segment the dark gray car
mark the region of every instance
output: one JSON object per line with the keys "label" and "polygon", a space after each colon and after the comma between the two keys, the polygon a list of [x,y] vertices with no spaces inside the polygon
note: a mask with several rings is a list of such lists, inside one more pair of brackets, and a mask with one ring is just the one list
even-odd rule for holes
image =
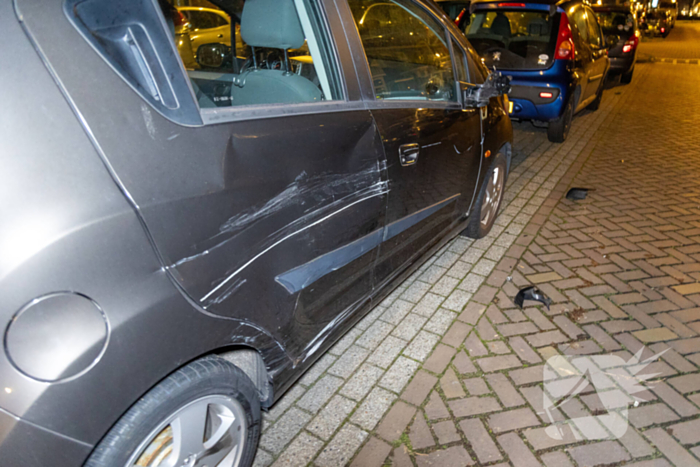
{"label": "dark gray car", "polygon": [[4,331],[0,363],[0,466],[231,466],[251,464],[260,430],[260,410],[270,407],[316,359],[420,264],[459,232],[479,238],[490,231],[500,204],[510,162],[512,132],[502,80],[489,74],[454,25],[434,4],[411,0],[213,0],[231,19],[231,39],[198,47],[198,70],[186,70],[175,28],[183,28],[173,5],[164,0],[17,0],[0,4],[0,26],[6,39],[0,81],[3,91],[1,138],[0,318]]}

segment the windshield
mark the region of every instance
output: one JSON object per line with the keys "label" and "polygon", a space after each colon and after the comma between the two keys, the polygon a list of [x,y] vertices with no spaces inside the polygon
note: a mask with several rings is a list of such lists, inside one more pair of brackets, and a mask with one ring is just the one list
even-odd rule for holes
{"label": "windshield", "polygon": [[612,34],[610,33],[620,34],[621,31],[628,32],[634,30],[634,19],[632,14],[626,12],[612,11],[607,12],[595,12],[601,27],[606,34]]}
{"label": "windshield", "polygon": [[495,67],[499,69],[540,69],[547,68],[552,64],[557,35],[560,14],[549,16],[548,12],[516,10],[518,11],[500,10],[496,11],[481,11],[473,14],[466,35],[488,67]]}

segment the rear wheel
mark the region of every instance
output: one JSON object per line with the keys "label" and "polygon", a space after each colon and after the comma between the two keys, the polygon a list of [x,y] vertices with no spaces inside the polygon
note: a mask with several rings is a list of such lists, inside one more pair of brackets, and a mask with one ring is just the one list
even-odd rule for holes
{"label": "rear wheel", "polygon": [[175,372],[142,397],[117,423],[98,446],[85,465],[89,467],[205,467],[246,467],[252,464],[256,451],[260,427],[260,404],[256,388],[243,371],[225,360],[215,357],[208,357],[192,363]]}
{"label": "rear wheel", "polygon": [[572,99],[570,99],[565,108],[561,116],[557,119],[550,122],[547,133],[548,134],[548,138],[551,142],[560,143],[564,142],[568,135],[570,129],[574,111]]}
{"label": "rear wheel", "polygon": [[490,231],[494,223],[498,213],[505,189],[505,185],[507,174],[507,163],[506,158],[503,154],[498,153],[493,161],[484,181],[471,213],[468,225],[461,235],[473,238],[481,238],[487,235]]}
{"label": "rear wheel", "polygon": [[632,69],[625,73],[621,75],[620,81],[624,84],[629,84],[632,80],[634,71],[634,67]]}

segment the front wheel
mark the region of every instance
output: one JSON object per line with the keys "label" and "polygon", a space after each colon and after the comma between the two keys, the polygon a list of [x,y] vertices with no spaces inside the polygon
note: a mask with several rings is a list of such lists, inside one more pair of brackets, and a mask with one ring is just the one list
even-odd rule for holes
{"label": "front wheel", "polygon": [[217,357],[207,357],[181,368],[156,386],[138,401],[117,423],[103,439],[85,465],[91,467],[246,467],[251,465],[256,452],[260,429],[260,403],[256,389],[244,372],[230,363]]}
{"label": "front wheel", "polygon": [[483,183],[471,214],[467,228],[460,234],[471,238],[483,238],[489,233],[496,219],[503,197],[507,173],[507,164],[506,157],[499,152],[495,157]]}
{"label": "front wheel", "polygon": [[570,99],[565,108],[561,116],[557,119],[550,122],[547,131],[549,141],[557,143],[561,143],[565,141],[568,135],[571,125],[574,111],[572,99]]}

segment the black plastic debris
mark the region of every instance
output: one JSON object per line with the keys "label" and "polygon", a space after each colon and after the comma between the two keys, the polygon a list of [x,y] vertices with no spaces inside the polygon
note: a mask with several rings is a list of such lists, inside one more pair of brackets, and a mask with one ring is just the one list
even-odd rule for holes
{"label": "black plastic debris", "polygon": [[534,286],[530,286],[522,289],[518,292],[514,299],[514,303],[522,309],[525,300],[529,300],[538,301],[544,304],[549,311],[552,300],[541,291],[541,290]]}
{"label": "black plastic debris", "polygon": [[566,193],[566,198],[570,200],[582,200],[586,198],[589,190],[585,188],[572,188]]}

